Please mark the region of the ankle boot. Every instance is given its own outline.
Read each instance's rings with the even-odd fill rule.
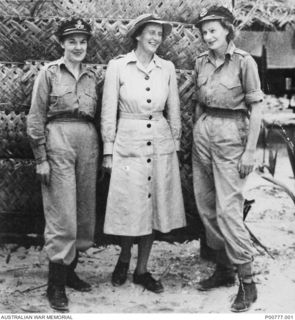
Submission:
[[[246,283],[241,280],[243,279],[240,279],[240,284],[239,288],[238,293],[231,307],[231,311],[236,312],[243,312],[248,310],[254,301],[255,302],[257,299],[257,290],[256,285],[252,280],[252,283]]]
[[[77,252],[75,257],[73,261],[67,268],[68,269],[67,272],[66,285],[71,288],[75,289],[75,290],[83,292],[87,292],[91,291],[91,285],[84,281],[80,279],[76,273],[74,271],[77,265],[78,261],[79,254]]]
[[[49,269],[48,280],[47,295],[51,308],[60,311],[69,311],[68,306],[68,300],[65,291],[65,286],[67,271],[67,266],[60,264],[49,262]]]
[[[199,282],[198,285],[197,289],[201,291],[205,291],[209,290],[223,286],[231,286],[235,284],[235,274],[234,270],[232,266],[229,266],[217,265],[215,270],[212,276]]]

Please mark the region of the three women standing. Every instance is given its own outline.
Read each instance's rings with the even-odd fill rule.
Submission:
[[[137,265],[133,275],[133,282],[142,285],[148,290],[158,293],[163,291],[163,287],[160,281],[156,281],[147,270],[147,265],[154,237],[154,229],[164,233],[186,225],[182,194],[177,153],[179,146],[181,132],[180,109],[175,69],[173,64],[157,56],[156,52],[165,37],[170,33],[172,26],[151,14],[145,14],[138,17],[133,23],[129,31],[128,35],[134,42],[135,49],[131,52],[110,61],[106,73],[104,87],[101,118],[102,137],[104,144],[104,157],[103,166],[112,170],[106,213],[104,229],[105,234],[121,235],[121,253],[112,276],[112,282],[114,286],[122,285],[126,280],[131,254],[131,248],[136,236],[138,239],[138,254]]]
[[[236,312],[246,311],[257,298],[257,289],[252,277],[253,250],[248,231],[244,227],[243,216],[243,210],[244,200],[242,192],[246,176],[253,170],[255,150],[260,129],[263,96],[256,64],[252,57],[246,52],[236,48],[232,41],[234,37],[233,15],[227,8],[214,6],[201,12],[197,23],[204,41],[207,45],[209,50],[200,55],[196,60],[195,69],[197,102],[196,111],[196,121],[193,132],[193,173],[195,197],[199,213],[205,226],[208,246],[216,251],[216,269],[213,275],[199,283],[199,290],[207,290],[221,286],[233,285],[235,281],[234,265],[236,264],[240,281],[239,290],[231,309]]]
[[[74,270],[78,262],[78,252],[86,250],[93,245],[96,209],[96,183],[98,152],[98,137],[94,122],[98,102],[97,91],[97,78],[95,73],[82,62],[86,56],[88,41],[91,35],[91,29],[88,23],[80,19],[71,19],[60,24],[57,34],[61,47],[65,50],[62,58],[46,65],[42,68],[35,81],[32,97],[31,107],[27,120],[27,129],[36,161],[36,171],[42,183],[42,194],[45,219],[45,249],[49,259],[49,268],[47,294],[51,307],[58,310],[68,310],[68,301],[65,291],[65,285],[80,291],[90,291],[92,286],[78,278]]]

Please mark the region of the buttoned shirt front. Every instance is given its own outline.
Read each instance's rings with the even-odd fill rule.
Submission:
[[[256,63],[251,55],[242,50],[236,48],[232,41],[230,42],[227,49],[224,63],[217,67],[215,61],[212,51],[208,51],[202,54],[197,58],[195,66],[196,99],[201,106],[224,109],[239,110],[247,110],[252,103],[263,101],[263,94],[260,87],[260,81]]]
[[[63,114],[73,114],[77,113],[94,118],[97,107],[97,78],[95,73],[87,66],[82,63],[82,70],[78,79],[69,71],[63,58],[45,65],[40,71],[35,81],[32,96],[31,107],[27,119],[27,132],[33,148],[34,153],[39,159],[46,158],[44,146],[46,142],[45,127],[47,123],[53,118]]]
[[[104,143],[104,154],[112,154],[114,141],[116,136],[117,118],[118,112],[141,114],[151,114],[155,112],[162,112],[165,110],[167,114],[167,118],[177,150],[179,147],[179,143],[181,131],[178,89],[174,65],[169,61],[164,60],[155,55],[147,68],[144,68],[139,62],[134,51],[126,55],[110,61],[107,70],[105,78],[102,106],[101,123],[102,136]]]

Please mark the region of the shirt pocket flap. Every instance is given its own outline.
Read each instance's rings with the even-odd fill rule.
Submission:
[[[228,89],[231,89],[236,88],[241,86],[241,81],[240,83],[239,79],[235,78],[236,77],[230,78],[228,77],[226,78],[222,81],[220,82],[221,84],[222,85]]]
[[[52,92],[51,91],[50,96],[57,97],[61,97],[69,93],[72,93],[73,92],[73,88],[68,86],[55,86],[57,87],[53,87]]]

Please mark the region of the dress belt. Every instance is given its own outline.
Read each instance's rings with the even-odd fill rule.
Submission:
[[[247,110],[241,109],[227,109],[208,107],[203,107],[205,113],[212,116],[224,118],[237,118],[243,116],[249,117]]]
[[[48,118],[47,122],[57,121],[60,122],[89,122],[94,123],[94,119],[91,116],[76,112],[72,113],[67,113],[59,114],[52,116],[49,118]]]
[[[120,112],[119,114],[119,118],[126,119],[130,119],[147,120],[158,120],[162,118],[163,118],[163,112],[161,111],[157,112],[154,112],[145,114],[143,113]]]

